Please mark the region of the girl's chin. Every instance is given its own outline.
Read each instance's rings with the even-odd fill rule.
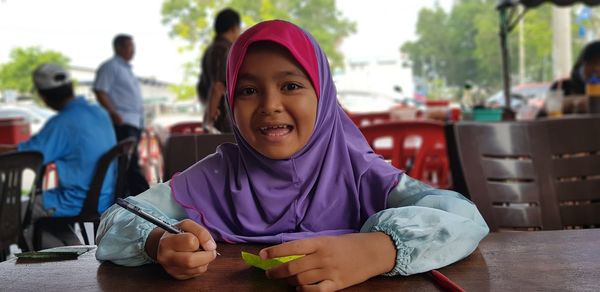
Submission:
[[[283,160],[288,159],[297,151],[292,151],[286,150],[290,148],[284,147],[286,149],[281,149],[282,147],[269,147],[269,149],[257,149],[258,153],[259,152],[266,157],[271,159],[278,160]]]

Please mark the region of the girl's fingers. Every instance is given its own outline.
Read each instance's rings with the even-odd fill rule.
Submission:
[[[336,284],[331,280],[324,280],[316,284],[305,285],[301,286],[298,287],[300,291],[312,292],[321,291],[336,291]]]
[[[206,251],[184,252],[175,252],[171,253],[159,262],[164,266],[170,266],[175,267],[186,270],[189,269],[195,269],[202,266],[206,266],[216,258],[216,253],[213,249],[213,251]]]
[[[268,277],[274,279],[285,278],[300,274],[307,271],[316,269],[321,268],[320,264],[320,260],[317,256],[311,255],[305,256],[280,265],[270,269],[266,273]]]
[[[198,240],[199,244],[203,250],[209,251],[216,250],[217,246],[209,231],[204,227],[200,225],[194,221],[189,219],[185,219],[177,225],[184,231],[193,234]]]
[[[263,259],[294,255],[307,255],[315,252],[318,247],[318,243],[323,238],[308,238],[310,239],[297,240],[288,242],[270,247],[263,249],[259,252],[259,256]]]
[[[299,286],[315,284],[320,282],[326,279],[325,272],[323,269],[313,269],[308,271],[300,273],[295,276],[291,277],[287,280],[289,284],[296,286]]]
[[[200,276],[208,270],[208,265],[203,266],[192,269],[183,269],[177,268],[167,272],[175,278],[179,280],[184,280],[189,279]]]
[[[167,234],[163,235],[159,244],[159,248],[164,249],[170,250],[176,252],[194,252],[199,250],[200,244],[199,240],[195,234],[189,233],[184,233],[180,234]]]

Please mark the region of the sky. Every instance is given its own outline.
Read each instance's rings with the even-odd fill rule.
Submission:
[[[178,53],[178,49],[183,43],[169,37],[167,27],[162,25],[160,13],[162,0],[0,0],[0,63],[8,62],[11,49],[18,47],[39,46],[44,49],[56,50],[68,56],[71,60],[71,65],[95,69],[101,63],[112,55],[111,39],[118,33],[127,33],[133,35],[136,46],[136,55],[132,62],[134,71],[137,75],[175,83],[180,82],[183,76],[181,65],[194,55]],[[427,0],[413,1],[391,0],[337,0],[338,8],[344,16],[357,23],[357,32],[345,40],[341,48],[347,59],[359,59],[397,56],[402,43],[415,38],[415,26],[419,10],[424,7],[431,7],[437,2],[448,10],[454,0]]]

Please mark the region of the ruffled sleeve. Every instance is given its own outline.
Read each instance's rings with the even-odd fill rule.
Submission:
[[[371,216],[361,228],[361,232],[382,232],[391,237],[395,244],[397,252],[396,257],[396,264],[392,271],[383,274],[388,276],[401,275],[409,275],[424,272],[451,264],[466,257],[475,250],[479,243],[489,233],[489,228],[473,203],[458,193],[451,191],[432,188],[404,174],[399,183],[391,192],[387,201],[387,208]]]
[[[149,234],[156,226],[142,218],[135,215],[117,205],[112,205],[102,216],[96,239],[98,246],[95,257],[99,260],[107,260],[120,265],[129,266],[137,266],[153,262],[153,260],[145,253],[145,243]],[[171,190],[167,182],[155,185],[145,192],[137,196],[131,196],[126,199],[139,207],[145,211],[171,224],[175,223],[186,218],[184,210],[172,199]]]

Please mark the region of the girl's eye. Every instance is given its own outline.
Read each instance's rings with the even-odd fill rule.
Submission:
[[[250,87],[246,87],[238,90],[238,95],[246,96],[255,94],[256,93],[256,89]]]
[[[288,83],[283,86],[283,90],[287,91],[291,91],[300,89],[301,87],[301,86],[295,83]]]

